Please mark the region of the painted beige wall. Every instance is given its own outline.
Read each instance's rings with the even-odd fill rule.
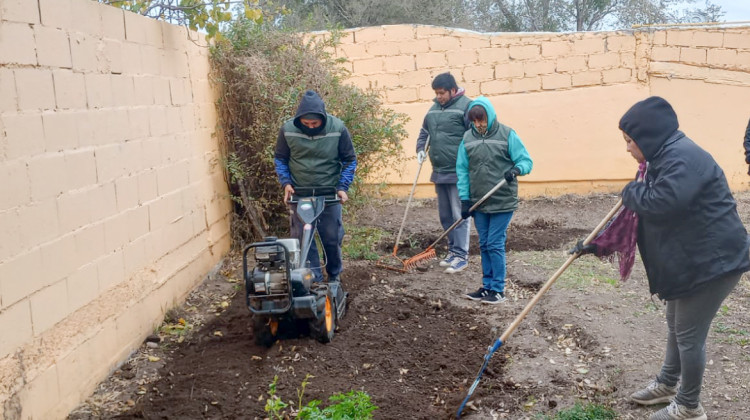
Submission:
[[[525,196],[617,191],[635,174],[636,165],[626,152],[618,124],[619,118],[634,103],[651,95],[663,96],[675,106],[683,131],[711,152],[725,171],[733,190],[746,189],[748,177],[741,144],[750,111],[750,25],[700,26],[650,28],[632,31],[581,33],[503,33],[485,34],[427,26],[399,25],[348,30],[335,54],[348,60],[344,65],[351,73],[350,82],[359,87],[380,89],[386,105],[411,117],[407,127],[410,136],[404,143],[406,157],[412,157],[422,120],[434,96],[430,83],[435,74],[450,71],[470,97],[486,95],[496,107],[500,121],[514,128],[527,147],[534,161],[533,172],[522,179],[520,193]],[[400,170],[386,175],[392,194],[407,195],[416,175],[417,163],[411,158]],[[434,196],[428,161],[420,174],[417,196]]]
[[[213,268],[230,247],[229,216],[231,209],[222,175],[216,139],[212,136],[216,119],[213,93],[209,85],[207,50],[188,40],[184,29],[139,16],[89,0],[0,0],[0,419],[62,419],[159,324],[165,311],[177,304]]]

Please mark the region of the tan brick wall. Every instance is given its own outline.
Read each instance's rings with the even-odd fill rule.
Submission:
[[[351,36],[345,36],[337,54],[352,63],[353,78],[359,86],[375,86],[396,89],[429,88],[432,77],[441,72],[450,71],[463,82],[479,82],[477,94],[495,95],[499,81],[525,92],[544,90],[542,80],[553,81],[571,80],[575,74],[597,70],[615,68],[635,69],[635,42],[631,34],[621,32],[558,34],[484,34],[445,28],[411,25],[350,29]],[[387,103],[424,102],[424,98],[414,95],[390,95]],[[396,76],[387,87],[380,83],[383,73]],[[413,70],[423,70],[419,80],[413,77]],[[572,85],[563,83],[557,89],[571,89]],[[632,81],[617,79],[614,83],[627,83]],[[608,84],[600,77],[599,84]],[[482,82],[495,82],[486,84],[483,91]]]
[[[209,83],[207,50],[186,39],[186,30],[87,0],[1,0],[0,9],[0,239],[0,419],[62,419],[161,322],[164,311],[177,304],[213,268],[229,248],[229,203],[218,159],[220,150],[212,133],[215,126],[214,93]],[[406,68],[403,57],[396,57],[392,72]],[[191,34],[202,45],[206,41]]]
[[[411,157],[422,120],[434,96],[430,83],[435,75],[449,70],[470,97],[485,95],[496,105],[500,120],[516,130],[535,160],[533,173],[522,180],[521,195],[580,193],[596,191],[617,191],[634,173],[634,165],[623,151],[621,134],[617,128],[619,117],[633,103],[650,95],[661,95],[674,104],[683,125],[693,128],[688,134],[706,148],[720,150],[719,159],[734,189],[747,189],[747,170],[741,152],[742,134],[749,118],[746,98],[750,96],[750,27],[714,26],[658,27],[627,31],[575,33],[482,33],[438,27],[413,25],[350,29],[336,53],[352,66],[351,82],[358,86],[382,88],[385,105],[407,114],[409,135],[404,144],[406,156]],[[416,173],[416,161],[411,159],[396,173],[385,174],[394,194],[407,195]],[[417,196],[434,196],[428,164],[420,174]],[[680,116],[681,109],[695,109],[696,103],[703,113]],[[704,117],[719,112],[715,119]],[[718,94],[737,99],[728,101]]]

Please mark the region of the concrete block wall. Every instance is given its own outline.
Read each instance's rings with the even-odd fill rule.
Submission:
[[[750,114],[746,99],[750,94],[750,25],[671,26],[612,32],[563,33],[482,33],[421,25],[396,25],[347,30],[335,54],[347,60],[341,65],[350,72],[349,82],[359,87],[378,89],[385,105],[409,116],[406,128],[410,135],[403,144],[406,156],[413,157],[416,139],[425,113],[435,96],[430,84],[436,74],[450,71],[470,97],[487,96],[495,106],[501,121],[515,129],[536,161],[532,173],[523,179],[520,194],[525,196],[618,191],[635,171],[633,161],[623,150],[622,136],[617,127],[620,116],[635,102],[651,95],[662,95],[674,105],[686,133],[712,153],[725,171],[733,189],[747,189],[747,168],[741,155],[741,139]],[[386,179],[393,195],[407,195],[416,174],[417,160],[411,159],[397,172],[384,174],[378,179]],[[428,163],[419,176],[418,197],[434,196]]]
[[[644,38],[648,38],[650,47],[648,76],[651,94],[663,96],[674,103],[680,121],[681,129],[701,144],[721,164],[733,190],[748,190],[748,168],[744,161],[743,139],[750,113],[750,27],[746,26],[691,28],[668,28],[644,34]]]
[[[0,253],[0,419],[62,419],[161,322],[164,312],[178,303],[217,264],[229,248],[229,202],[214,131],[216,125],[215,96],[208,79],[209,65],[204,39],[183,29],[88,0],[0,0]]]
[[[620,32],[578,33],[541,33],[537,34],[499,33],[485,34],[439,27],[411,25],[397,25],[354,29],[348,32],[337,52],[338,56],[348,59],[344,65],[352,72],[351,83],[362,88],[383,89],[386,103],[394,104],[431,101],[435,95],[429,84],[435,75],[449,70],[457,78],[470,96],[487,96],[568,89],[589,86],[599,86],[634,82],[636,77],[635,40],[632,34]]]
[[[649,76],[655,78],[698,80],[710,83],[750,86],[750,30],[746,28],[724,28],[726,29],[690,30],[665,30],[652,33]]]

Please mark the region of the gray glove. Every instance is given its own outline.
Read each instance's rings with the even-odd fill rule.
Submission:
[[[423,150],[421,150],[417,152],[417,160],[419,164],[423,163],[426,157],[426,152]]]
[[[575,247],[571,249],[568,253],[572,255],[573,254],[579,254],[580,256],[588,254],[595,254],[597,250],[597,246],[594,244],[583,245],[583,240],[579,240],[576,244]]]

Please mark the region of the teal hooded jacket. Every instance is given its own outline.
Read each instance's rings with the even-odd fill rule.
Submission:
[[[456,168],[458,180],[457,186],[460,199],[476,202],[503,179],[505,172],[514,167],[518,168],[521,176],[530,173],[533,166],[533,162],[526,148],[514,130],[498,122],[495,109],[486,97],[480,96],[470,103],[468,109],[477,106],[483,107],[487,115],[487,132],[480,135],[472,121],[470,129],[466,131],[458,149]],[[513,211],[518,207],[517,181],[513,181],[510,185],[500,188],[476,210],[483,213],[493,213]]]

